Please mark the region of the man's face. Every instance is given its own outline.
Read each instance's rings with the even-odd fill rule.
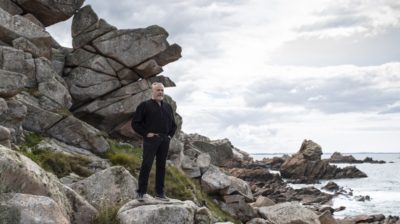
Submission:
[[[152,99],[156,100],[157,101],[162,101],[164,96],[164,87],[161,85],[155,85],[153,86],[152,87]]]

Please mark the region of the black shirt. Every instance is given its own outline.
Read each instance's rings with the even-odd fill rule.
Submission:
[[[172,107],[168,103],[161,101],[159,106],[156,100],[151,99],[142,102],[137,107],[133,117],[131,125],[134,130],[138,133],[144,137],[146,137],[149,132],[168,135],[172,138],[177,128],[174,117]]]

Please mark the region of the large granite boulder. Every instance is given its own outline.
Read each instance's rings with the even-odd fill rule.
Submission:
[[[98,38],[93,41],[93,46],[102,54],[114,59],[127,67],[134,67],[167,49],[168,45],[167,41],[168,33],[161,27],[154,25],[143,29],[144,28],[129,30],[118,30],[107,33]]]
[[[73,209],[63,189],[63,185],[58,180],[55,176],[45,171],[30,159],[17,152],[0,145],[0,193],[10,193],[10,192],[45,196],[53,199],[57,203],[65,217],[69,217],[72,213]]]
[[[70,224],[69,219],[63,214],[62,210],[58,204],[52,199],[48,197],[35,195],[15,193],[7,193],[5,194],[0,194],[0,223],[15,224],[23,223],[38,224]]]
[[[103,209],[108,207],[119,206],[137,197],[136,191],[137,187],[137,182],[135,178],[124,168],[119,166],[115,166],[107,169],[94,174],[91,176],[81,181],[72,184],[71,187],[73,189],[78,193],[82,195],[89,203],[98,209]]]
[[[0,8],[0,40],[5,43],[11,46],[13,45],[13,40],[14,40],[20,37],[24,37],[37,47],[39,51],[39,55],[47,58],[51,58],[51,48],[53,43],[53,39],[45,29],[26,18],[19,15],[12,15]]]
[[[121,207],[119,211],[117,216],[121,224],[152,223],[174,224],[179,223],[194,223],[195,215],[198,208],[192,201],[185,201],[183,202],[172,198],[169,202],[165,202],[153,199],[147,199],[144,203],[133,200]]]
[[[319,217],[312,211],[306,208],[302,207],[299,203],[295,202],[284,202],[286,203],[275,204],[277,205],[263,207],[259,208],[259,212],[262,217],[276,224],[288,224],[299,223],[316,224],[320,224]]]
[[[107,151],[110,147],[103,134],[98,130],[86,123],[78,119],[71,115],[62,120],[54,125],[50,129],[46,130],[49,135],[61,141],[71,145],[86,149],[95,153],[103,153]]]
[[[17,212],[21,220],[38,220],[38,222],[17,222],[20,223],[58,223],[57,220],[66,220],[70,223],[79,224],[84,224],[91,223],[97,215],[97,210],[87,202],[84,198],[68,187],[60,183],[57,177],[45,171],[30,159],[19,153],[10,149],[4,147],[0,145],[0,195],[10,193],[11,196],[5,201],[0,199],[0,224],[3,217],[2,211],[6,211]],[[2,210],[4,203],[6,203],[6,210]],[[14,213],[6,214],[6,219],[10,214],[12,218]],[[54,222],[48,221],[58,217]],[[13,193],[21,193],[16,195]]]
[[[47,0],[15,0],[16,3],[26,12],[33,14],[43,25],[48,26],[66,20],[72,16],[83,4],[84,0],[65,0],[61,1]]]
[[[352,166],[343,168],[339,168],[335,166],[329,164],[329,160],[322,160],[320,159],[322,151],[319,145],[315,143],[310,140],[304,140],[300,149],[298,153],[295,154],[283,163],[281,169],[281,173],[282,177],[291,179],[295,179],[300,180],[306,182],[314,181],[320,179],[354,178],[366,177],[366,174],[356,168]]]
[[[234,157],[233,148],[232,144],[227,140],[225,141],[214,142],[212,141],[194,141],[189,143],[191,144],[187,144],[187,147],[193,147],[201,151],[210,155],[212,164],[218,166],[228,166],[232,161]]]

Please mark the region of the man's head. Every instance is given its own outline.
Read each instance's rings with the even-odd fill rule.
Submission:
[[[163,100],[164,96],[164,85],[162,83],[158,82],[154,82],[152,85],[152,99],[157,101],[159,102]]]

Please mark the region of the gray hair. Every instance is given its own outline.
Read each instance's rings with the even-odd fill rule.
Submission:
[[[164,87],[163,83],[159,82],[156,82],[152,83],[152,88],[156,86],[160,86]]]

